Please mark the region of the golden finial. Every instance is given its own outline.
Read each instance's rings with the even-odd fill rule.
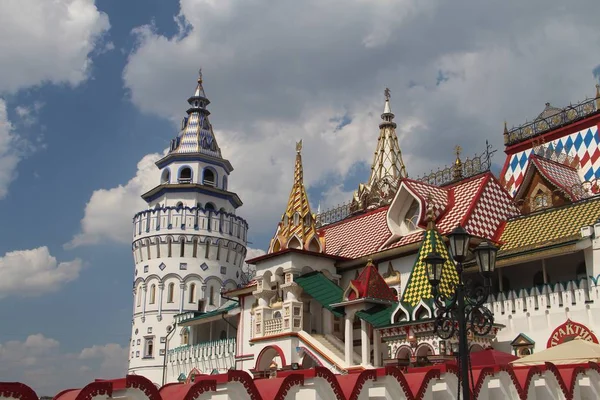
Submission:
[[[459,145],[458,144],[455,148],[456,159],[455,164],[458,165],[462,164],[461,159],[460,161],[460,156],[462,149],[463,148]]]
[[[504,124],[504,134],[506,135],[508,134],[507,123],[505,119]]]
[[[434,223],[435,217],[433,207],[433,200],[431,195],[430,193],[427,197],[427,214],[426,212],[427,218],[427,230],[430,230],[435,229],[435,221]]]
[[[369,258],[367,261],[367,262],[366,266],[373,265],[373,262],[372,258]]]
[[[202,83],[203,80],[202,75],[202,68],[199,68],[198,73],[198,83]]]
[[[390,89],[386,87],[384,91],[384,94],[386,101],[389,101],[391,97],[391,93]]]
[[[302,149],[302,140],[300,140],[300,141],[296,143],[296,151],[299,155]]]

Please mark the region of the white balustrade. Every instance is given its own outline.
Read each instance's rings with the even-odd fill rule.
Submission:
[[[269,319],[264,321],[264,336],[271,336],[282,332],[282,318],[272,318],[274,319]]]

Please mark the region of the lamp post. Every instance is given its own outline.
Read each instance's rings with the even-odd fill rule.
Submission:
[[[447,260],[436,252],[429,253],[425,259],[429,281],[431,285],[436,309],[434,328],[435,333],[441,338],[446,340],[456,335],[458,339],[459,381],[459,389],[462,385],[463,400],[470,400],[469,369],[469,354],[467,336],[468,329],[474,334],[481,336],[487,335],[493,327],[494,319],[492,312],[483,305],[489,296],[491,289],[491,276],[495,268],[497,248],[485,241],[472,250],[475,256],[479,269],[484,281],[484,285],[474,285],[469,282],[465,283],[463,279],[463,264],[469,253],[471,237],[460,225],[448,235],[451,255],[456,264],[456,268],[458,275],[458,282],[453,293],[449,295],[439,292],[439,284],[442,278],[443,266]]]

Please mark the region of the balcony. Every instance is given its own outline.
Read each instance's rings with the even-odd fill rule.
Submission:
[[[168,351],[167,358],[167,363],[174,377],[182,373],[186,374],[195,368],[202,373],[210,373],[215,370],[221,371],[226,371],[235,365],[236,340],[235,338],[226,339],[181,346]]]

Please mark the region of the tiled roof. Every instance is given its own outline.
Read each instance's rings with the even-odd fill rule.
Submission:
[[[547,210],[514,219],[508,221],[500,238],[502,245],[499,252],[499,257],[568,242],[580,238],[580,227],[587,225],[593,225],[600,216],[600,197],[595,197],[590,199],[581,201],[567,206]]]
[[[343,313],[334,309],[331,304],[341,303],[343,292],[341,288],[331,281],[320,272],[316,271],[300,276],[294,280],[297,284],[301,286],[304,291],[318,302],[325,308],[332,312],[335,316],[343,316]]]
[[[380,299],[392,301],[396,301],[396,297],[390,288],[379,273],[377,269],[372,262],[369,262],[361,272],[357,279],[351,281],[351,284],[358,290],[358,298],[365,298]],[[353,298],[349,298],[349,300],[353,300]]]
[[[444,188],[431,185],[423,182],[410,179],[406,179],[401,182],[405,185],[425,203],[432,207],[436,219],[440,217],[440,215],[446,211],[449,201],[449,191]],[[425,210],[421,210],[420,222],[424,224],[426,223],[426,214]]]
[[[529,186],[528,182],[532,179],[535,169],[547,180],[563,191],[564,194],[573,201],[577,201],[588,196],[582,189],[582,183],[577,170],[571,167],[546,158],[535,155],[531,155],[529,164],[525,173],[524,179],[514,198],[519,198],[523,196],[523,192]]]
[[[520,214],[519,210],[515,205],[507,192],[494,177],[490,175],[483,183],[481,192],[476,198],[476,202],[464,220],[464,225],[466,230],[473,235],[493,239],[497,239],[502,225],[509,217],[513,217]]]
[[[366,310],[357,312],[357,316],[371,324],[373,327],[378,328],[387,326],[391,324],[391,317],[398,304],[399,303],[395,302],[390,305],[385,305],[379,304],[372,307]]]
[[[350,258],[356,258],[376,252],[390,234],[386,221],[387,206],[385,206],[373,211],[343,220],[338,223],[325,226],[319,231],[325,238],[325,250],[327,254],[335,255]]]
[[[440,293],[449,296],[454,292],[455,286],[458,282],[458,276],[455,265],[451,258],[444,242],[441,236],[434,228],[426,232],[426,236],[420,248],[413,268],[402,297],[402,302],[407,304],[413,307],[421,301],[432,298],[432,288],[428,279],[427,270],[425,259],[429,253],[435,250],[446,260],[442,268],[442,273],[439,288]]]

